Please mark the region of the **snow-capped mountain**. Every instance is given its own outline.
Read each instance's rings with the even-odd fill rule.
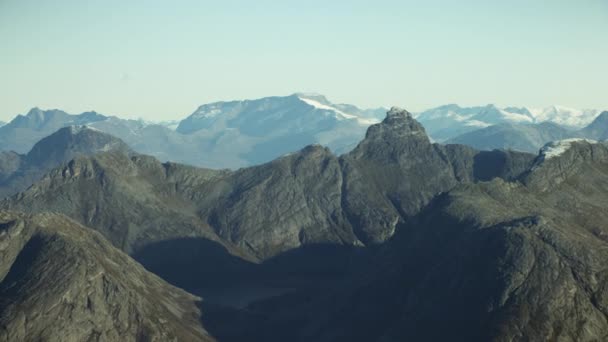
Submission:
[[[335,105],[328,101],[322,94],[297,93],[292,95],[283,97],[269,97],[253,100],[218,102],[202,105],[189,117],[181,121],[177,128],[179,133],[188,134],[201,130],[217,128],[219,125],[229,129],[243,127],[264,129],[267,124],[271,122],[279,124],[277,128],[287,129],[306,130],[320,122],[327,124],[340,122],[342,121],[346,124],[357,124],[366,127],[381,120],[370,113],[351,105]]]
[[[581,128],[588,125],[600,114],[600,110],[590,109],[582,109],[584,110],[570,108],[562,106],[551,106],[540,109],[530,109],[535,119],[535,122],[541,122],[550,121],[567,127],[576,128]]]
[[[579,129],[591,123],[599,114],[599,110],[580,110],[559,106],[553,106],[541,109],[510,107],[500,108],[494,105],[475,107],[462,107],[452,104],[435,108],[419,113],[416,117],[424,126],[433,139],[437,141],[445,141],[451,138],[479,129],[502,123],[525,124],[532,124],[546,122],[552,122],[570,128]]]
[[[287,153],[296,151],[310,144],[318,144],[329,147],[336,153],[348,152],[362,139],[368,126],[379,121],[386,114],[383,108],[366,110],[347,104],[333,104],[320,94],[295,94],[289,96],[263,98],[254,100],[218,102],[200,106],[193,114],[181,121],[151,122],[144,120],[131,120],[90,112],[74,115],[58,110],[43,110],[35,108],[25,115],[20,115],[0,129],[0,150],[13,150],[20,153],[27,153],[36,142],[63,127],[74,125],[84,125],[115,136],[121,139],[137,152],[152,155],[163,161],[172,161],[213,168],[237,168],[265,162]]]
[[[180,134],[196,137],[201,150],[216,163],[221,159],[225,160],[220,165],[228,167],[238,167],[265,162],[284,154],[298,150],[309,144],[318,144],[329,147],[336,153],[342,153],[350,150],[362,139],[368,126],[379,121],[379,110],[362,110],[353,105],[333,104],[322,95],[297,93],[289,96],[260,98],[262,99],[211,103],[200,106],[193,114],[181,121],[176,130]]]
[[[590,139],[578,138],[569,138],[571,139],[566,139],[549,142],[540,149],[539,155],[545,160],[557,157],[563,154],[572,147],[573,143],[577,143],[584,142],[591,144],[595,144],[598,142]]]

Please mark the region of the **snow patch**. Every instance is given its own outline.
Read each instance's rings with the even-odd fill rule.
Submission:
[[[297,97],[302,101],[311,106],[315,108],[323,110],[332,111],[337,114],[337,120],[345,120],[343,119],[351,120],[356,120],[360,124],[365,125],[369,125],[374,124],[379,122],[378,120],[371,118],[364,118],[354,115],[346,113],[334,107],[318,102],[318,101],[303,97]]]
[[[476,120],[470,120],[465,122],[465,126],[478,127],[483,128],[491,126],[491,124],[482,121]]]
[[[572,145],[572,143],[579,142],[585,142],[593,144],[598,142],[597,141],[588,139],[578,138],[573,138],[571,139],[566,139],[547,143],[546,145],[541,148],[540,153],[544,158],[544,160],[559,156],[566,152]]]
[[[536,123],[548,121],[567,126],[580,128],[585,126],[592,122],[600,113],[600,110],[586,109],[581,110],[557,105],[546,107],[547,108],[528,108],[534,117]]]
[[[73,126],[69,126],[71,134],[77,134],[88,129],[89,130],[100,132],[102,131],[98,129],[87,125],[71,125]]]
[[[214,117],[218,115],[223,111],[215,105],[205,105],[207,106],[202,106],[197,109],[198,110],[193,113],[192,117],[195,118],[210,117]]]

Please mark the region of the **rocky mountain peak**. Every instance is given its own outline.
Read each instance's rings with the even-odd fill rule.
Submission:
[[[397,107],[392,107],[387,113],[385,118],[381,123],[370,126],[366,135],[366,140],[372,138],[392,139],[400,137],[407,137],[416,136],[420,137],[424,140],[429,141],[428,137],[424,128],[407,110]]]
[[[370,126],[367,131],[366,136],[350,154],[355,158],[364,158],[379,159],[386,162],[387,159],[396,160],[406,160],[407,156],[418,155],[431,148],[431,143],[423,126],[406,110],[397,107],[393,107],[388,111],[384,120],[380,123]]]
[[[593,165],[604,165],[608,164],[608,144],[587,139],[573,138],[548,143],[540,150],[539,154],[530,170],[524,177],[524,183],[544,191],[548,190],[586,169],[594,169]]]
[[[402,119],[409,118],[411,119],[412,117],[411,113],[404,109],[396,106],[393,106],[387,113],[385,120],[400,118]]]
[[[124,153],[130,153],[131,151],[127,144],[121,140],[110,135],[84,125],[76,125],[62,128],[53,134],[43,139],[33,147],[26,157],[29,164],[34,165],[56,165],[69,160],[79,155],[92,155],[96,153],[110,151],[118,151]]]

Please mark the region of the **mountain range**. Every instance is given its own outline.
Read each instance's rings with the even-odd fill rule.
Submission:
[[[442,142],[476,130],[498,124],[506,123],[519,125],[524,124],[536,124],[546,122],[551,122],[569,129],[579,129],[589,124],[601,113],[597,110],[580,110],[559,106],[553,106],[542,109],[535,109],[511,107],[500,108],[492,104],[478,107],[461,107],[455,104],[451,104],[427,110],[415,116],[421,122],[434,140]]]
[[[26,156],[10,151],[0,151],[0,199],[26,189],[47,173],[58,166],[82,155],[92,156],[100,152],[115,151],[128,154],[132,152],[127,144],[112,136],[84,126],[69,126],[63,128],[36,143]]]
[[[161,160],[217,169],[228,168],[232,169],[261,164],[311,144],[318,144],[328,147],[337,155],[351,151],[363,137],[368,126],[381,120],[386,110],[381,108],[364,110],[349,104],[335,104],[318,94],[297,93],[292,95],[269,97],[253,100],[219,102],[202,105],[185,119],[157,123],[107,116],[93,112],[71,115],[59,110],[43,110],[35,108],[25,115],[20,115],[0,129],[0,150],[26,154],[35,143],[62,127],[73,125],[86,125],[120,138],[136,152],[153,156]],[[467,144],[478,149],[504,148],[530,152],[535,152],[547,142],[568,137],[594,137],[598,134],[582,129],[600,114],[595,110],[578,110],[557,106],[540,109],[508,107],[502,108],[492,105],[477,107],[460,107],[456,105],[445,105],[413,115],[423,124],[433,141]]]
[[[73,125],[87,125],[120,138],[137,152],[152,155],[163,161],[170,161],[215,168],[235,168],[262,163],[314,143],[321,144],[330,148],[337,153],[345,152],[353,148],[365,133],[367,126],[380,120],[384,109],[362,110],[352,105],[332,104],[323,95],[309,94],[295,94],[290,96],[265,98],[252,100],[213,103],[201,106],[193,114],[178,122],[172,121],[155,124],[139,120],[127,120],[112,116],[106,116],[93,112],[71,115],[59,110],[43,110],[35,108],[25,115],[19,115],[8,124],[0,128],[0,150],[27,153],[37,141],[63,127]]]
[[[599,115],[588,125],[580,129],[569,129],[552,122],[545,122],[533,124],[501,123],[466,133],[447,140],[446,143],[465,144],[481,150],[504,149],[509,149],[534,153],[547,143],[552,141],[573,138],[586,138],[596,140],[604,140],[608,138],[608,112],[604,112]]]
[[[502,150],[480,151],[466,145],[433,143],[422,124],[406,111],[393,107],[381,122],[370,126],[360,142],[351,151],[338,156],[322,145],[312,145],[260,165],[234,170],[210,170],[164,161],[132,151],[111,138],[113,148],[83,148],[110,137],[92,128],[64,129],[66,144],[43,144],[51,149],[31,156],[56,165],[30,187],[0,202],[1,265],[0,295],[0,340],[31,340],[66,330],[73,339],[177,340],[263,341],[414,341],[604,340],[608,335],[608,248],[608,143],[576,138],[547,143],[537,154]],[[603,114],[585,132],[602,137]],[[194,116],[186,127],[207,124],[213,108],[206,108],[201,122]],[[196,295],[190,295],[169,285],[165,281]]]

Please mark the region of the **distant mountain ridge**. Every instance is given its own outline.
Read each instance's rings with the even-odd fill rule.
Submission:
[[[608,111],[604,111],[591,123],[580,131],[580,134],[591,139],[600,140],[608,140]]]
[[[542,109],[535,109],[511,107],[500,108],[491,104],[479,107],[462,107],[452,104],[427,110],[416,115],[416,119],[424,125],[432,138],[438,141],[445,141],[463,134],[494,125],[506,123],[513,124],[536,124],[546,122],[551,122],[572,129],[579,129],[590,123],[601,113],[597,110],[580,110],[559,106],[552,106]]]
[[[235,168],[267,162],[281,155],[298,150],[309,144],[319,144],[329,147],[337,153],[348,152],[364,136],[367,126],[381,120],[385,112],[382,108],[365,110],[346,104],[332,104],[323,95],[298,93],[288,96],[281,96],[250,100],[213,103],[201,106],[191,115],[180,121],[152,123],[141,120],[130,120],[88,112],[77,115],[71,115],[59,110],[44,111],[34,107],[27,115],[19,115],[8,124],[0,128],[0,150],[14,151],[25,154],[40,139],[53,133],[61,127],[84,124],[115,136],[123,140],[137,152],[153,155],[163,161],[171,161],[215,168]]]
[[[44,111],[36,107],[26,115],[19,115],[9,123],[0,127],[0,150],[15,151],[22,154],[27,152],[37,141],[53,133],[61,127],[84,124],[120,138],[137,152],[154,156],[162,161],[170,161],[217,169],[228,168],[234,169],[263,163],[311,144],[318,144],[328,147],[336,154],[350,152],[363,137],[368,126],[383,119],[386,109],[361,109],[351,104],[334,104],[323,95],[311,93],[298,93],[287,96],[275,96],[251,100],[216,102],[203,105],[184,119],[157,123],[140,120],[131,120],[89,112],[73,115],[57,110]],[[594,110],[578,110],[554,106],[542,110],[512,107],[500,108],[494,105],[474,107],[462,107],[452,104],[428,110],[414,115],[423,125],[433,141],[444,142],[474,131],[496,125],[507,124],[519,130],[521,125],[548,122],[564,125],[566,130],[592,121],[599,112]],[[538,140],[562,138],[564,134],[554,134],[557,129],[547,132],[540,126],[537,130],[525,128],[522,132],[508,134],[522,136],[529,141],[526,148],[517,148],[526,151],[532,151]],[[489,145],[507,148],[511,146],[508,142],[499,142]],[[464,143],[474,138],[462,138]],[[472,145],[479,149],[485,146]]]
[[[608,139],[608,112],[604,112],[599,115],[587,126],[581,129],[569,129],[552,122],[548,121],[537,124],[528,124],[506,123],[499,124],[480,129],[457,136],[446,141],[446,143],[465,144],[481,150],[506,149],[535,153],[548,142],[572,138],[586,138],[600,141]]]
[[[127,155],[133,152],[123,141],[103,132],[82,125],[65,127],[37,142],[25,156],[14,152],[0,151],[0,197],[4,197],[25,189],[38,180],[46,173],[66,162],[80,156],[91,156],[101,152],[115,152]]]

